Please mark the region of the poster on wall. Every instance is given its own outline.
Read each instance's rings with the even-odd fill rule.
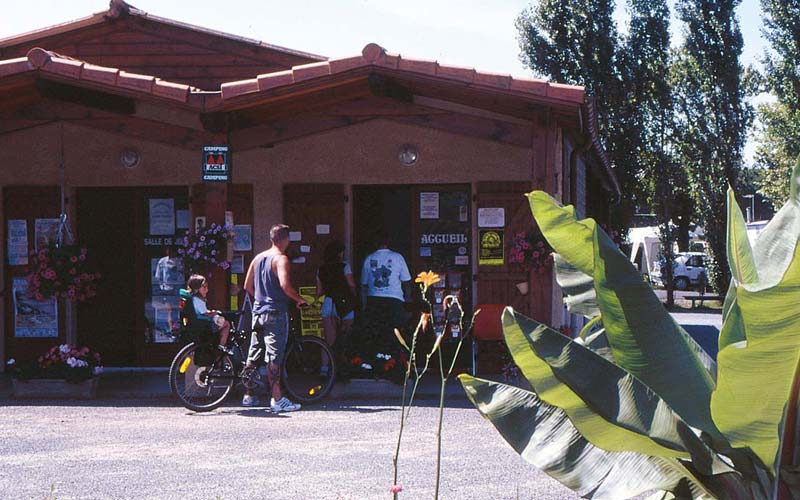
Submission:
[[[324,338],[324,333],[322,329],[321,316],[322,305],[324,301],[325,295],[316,295],[316,286],[302,286],[297,289],[299,294],[310,305],[300,310],[301,318],[301,335],[312,335]]]
[[[28,295],[28,284],[26,278],[14,278],[12,283],[13,291],[15,323],[15,337],[58,337],[58,322],[57,303],[55,297],[43,300],[32,299]]]
[[[8,220],[7,235],[7,250],[8,264],[12,266],[28,264],[28,248],[27,225],[26,220],[22,219],[16,219],[14,220]]]
[[[174,203],[174,199],[170,198],[162,199],[154,199],[149,199],[149,235],[172,235],[175,233],[176,221]]]
[[[233,225],[234,239],[233,238],[234,243],[233,250],[238,252],[245,251],[252,251],[252,234],[251,225],[247,224],[247,225]]]
[[[60,226],[60,219],[56,218],[51,219],[35,219],[35,252],[47,248],[57,242],[59,228]]]
[[[504,208],[500,207],[494,208],[487,208],[478,208],[478,228],[503,228],[505,225]]]
[[[503,230],[480,230],[479,251],[479,265],[496,265],[500,266],[504,264],[503,234]]]
[[[439,219],[439,192],[420,192],[420,219]]]

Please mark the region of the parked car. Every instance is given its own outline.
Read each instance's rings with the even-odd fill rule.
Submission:
[[[707,273],[705,259],[705,254],[698,252],[684,252],[676,254],[673,264],[673,284],[675,290],[687,290],[691,287],[696,287],[700,283],[701,278],[707,280]],[[655,270],[651,274],[651,281],[657,286],[665,286],[664,279],[662,275],[661,270],[664,264],[664,258],[655,264]]]

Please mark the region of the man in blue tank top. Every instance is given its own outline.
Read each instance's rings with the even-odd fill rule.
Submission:
[[[290,299],[295,301],[300,308],[307,307],[308,303],[297,293],[290,281],[290,262],[285,252],[290,243],[289,236],[289,227],[283,224],[279,224],[272,227],[270,231],[271,247],[257,255],[251,263],[247,272],[244,285],[245,290],[254,297],[253,308],[253,332],[247,362],[248,367],[257,366],[262,354],[267,364],[267,374],[271,392],[270,408],[273,413],[289,412],[299,410],[301,406],[282,396],[280,386],[280,365],[283,359],[288,337],[288,305]],[[243,406],[257,406],[258,402],[248,388],[242,402]]]

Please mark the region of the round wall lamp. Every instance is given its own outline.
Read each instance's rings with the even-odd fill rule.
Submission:
[[[398,159],[400,163],[406,166],[410,166],[415,164],[418,160],[419,156],[417,148],[411,144],[405,144],[400,147],[398,154]]]
[[[140,156],[139,152],[131,148],[123,150],[120,156],[120,162],[123,167],[129,169],[136,167],[140,162]]]

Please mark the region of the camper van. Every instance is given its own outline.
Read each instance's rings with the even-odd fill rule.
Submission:
[[[644,279],[649,282],[651,281],[651,274],[656,268],[657,262],[661,256],[660,243],[656,227],[643,227],[631,228],[629,232],[629,238],[631,242],[630,262],[637,268]]]

